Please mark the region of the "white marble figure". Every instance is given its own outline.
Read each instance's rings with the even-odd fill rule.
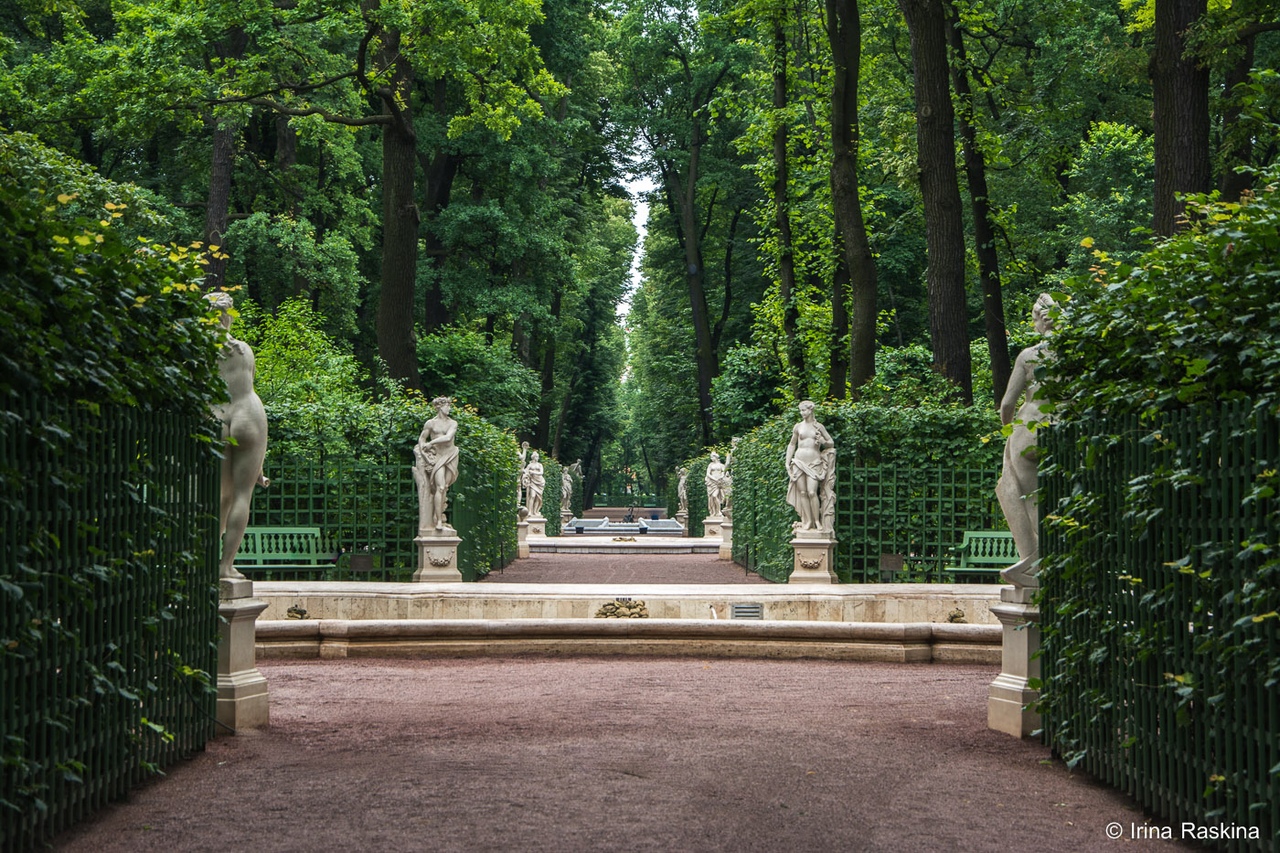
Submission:
[[[686,467],[677,468],[678,480],[677,490],[678,500],[678,512],[688,513],[688,496],[687,481],[690,470]]]
[[[708,518],[723,518],[723,506],[727,493],[727,485],[726,468],[717,451],[712,451],[704,479],[707,494]]]
[[[568,466],[562,467],[561,498],[562,513],[570,509],[574,483],[571,470]]]
[[[544,474],[544,467],[540,461],[540,456],[537,451],[533,451],[523,473],[522,483],[527,491],[526,505],[529,511],[530,517],[540,518],[546,481]]]
[[[220,532],[222,536],[222,551],[219,566],[220,578],[241,580],[245,576],[234,568],[234,560],[242,542],[249,517],[254,488],[258,485],[266,486],[270,483],[262,476],[268,433],[265,409],[254,389],[255,360],[251,347],[231,335],[233,299],[225,291],[206,295],[212,306],[220,310],[225,337],[219,357],[219,372],[228,389],[229,401],[214,406],[213,413],[222,423],[222,436],[225,443],[221,468],[220,503]]]
[[[520,446],[519,457],[519,469],[517,475],[517,506],[521,506],[525,505],[525,500],[523,482],[524,469],[527,461],[530,445],[528,441],[522,441]]]
[[[458,422],[450,417],[451,398],[442,396],[431,401],[438,414],[425,422],[414,449],[413,475],[418,488],[419,504],[419,536],[450,534],[455,531],[446,522],[447,490],[457,479],[459,467],[459,453],[455,440]]]
[[[816,421],[814,415],[815,403],[803,400],[799,405],[801,421],[795,425],[785,456],[785,464],[790,483],[786,501],[799,513],[800,521],[793,523],[793,530],[799,533],[818,531],[829,535],[833,534],[835,506],[835,476],[836,452],[833,440],[823,425]]]
[[[1052,419],[1041,409],[1044,401],[1039,395],[1039,383],[1035,374],[1036,369],[1049,355],[1047,339],[1019,352],[1000,406],[1001,423],[1013,426],[1005,446],[1002,472],[996,488],[997,497],[1014,539],[1020,562],[1007,570],[1006,578],[1019,586],[1036,586],[1030,570],[1039,555],[1039,515],[1036,494],[1038,485],[1036,428]],[[1057,305],[1048,294],[1040,294],[1033,308],[1033,324],[1037,332],[1046,338],[1052,331],[1051,313]],[[1025,392],[1025,398],[1020,408],[1018,402]]]

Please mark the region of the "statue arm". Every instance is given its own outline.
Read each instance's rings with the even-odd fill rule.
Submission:
[[[1024,349],[1017,357],[1007,385],[1005,393],[1000,404],[1000,416],[1002,425],[1007,425],[1011,423],[1017,410],[1018,400],[1026,387],[1027,365],[1030,349]]]

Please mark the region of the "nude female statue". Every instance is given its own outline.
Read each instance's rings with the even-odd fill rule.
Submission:
[[[1023,350],[1018,355],[1000,407],[1001,423],[1013,427],[1005,446],[1002,473],[996,488],[997,497],[1011,530],[1020,561],[1005,578],[1021,585],[1034,585],[1034,578],[1027,571],[1038,556],[1039,515],[1036,494],[1038,483],[1035,427],[1051,420],[1042,410],[1044,400],[1038,396],[1039,384],[1034,371],[1049,354],[1046,340]],[[1051,312],[1057,305],[1048,294],[1041,294],[1033,307],[1033,324],[1039,334],[1046,336],[1052,331]],[[1025,399],[1019,409],[1018,402],[1025,390]]]
[[[687,480],[689,472],[688,468],[684,467],[677,468],[678,480],[677,490],[678,502],[678,512],[688,512],[688,503]]]
[[[250,512],[255,485],[266,487],[270,483],[262,475],[268,431],[265,409],[254,389],[255,360],[251,347],[231,335],[233,300],[225,291],[206,295],[212,306],[220,310],[220,319],[224,332],[223,346],[219,356],[219,372],[228,389],[229,401],[214,406],[213,413],[222,423],[222,436],[225,442],[221,467],[219,528],[222,536],[222,551],[219,566],[219,577],[226,579],[243,579],[244,575],[234,568],[234,560],[243,539]]]
[[[723,518],[723,505],[726,495],[726,490],[728,485],[726,468],[717,451],[712,451],[710,455],[710,461],[706,470],[704,481],[707,493],[708,513],[708,518]]]
[[[419,535],[453,532],[446,521],[447,492],[458,476],[458,449],[455,442],[457,422],[450,417],[451,401],[449,397],[442,396],[431,401],[438,414],[425,422],[415,447],[413,472],[419,495]]]
[[[545,486],[544,467],[540,461],[540,454],[536,451],[532,451],[529,462],[525,467],[522,480],[527,492],[527,506],[531,517],[541,517],[541,511]]]
[[[795,425],[786,451],[785,464],[790,482],[786,501],[799,513],[800,521],[793,524],[795,532],[815,531],[832,532],[834,519],[835,444],[824,426],[814,419],[814,402],[805,401],[798,404],[802,420]]]

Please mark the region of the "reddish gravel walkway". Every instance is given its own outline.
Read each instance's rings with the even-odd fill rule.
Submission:
[[[1124,796],[1067,771],[1038,744],[1014,740],[986,729],[986,690],[995,673],[990,667],[747,660],[509,657],[423,661],[264,662],[260,667],[270,682],[273,724],[269,730],[216,739],[203,753],[56,840],[56,849],[94,853],[121,851],[782,851],[1114,851],[1138,849],[1130,840],[1107,841],[1106,824],[1117,821],[1126,835],[1144,820]],[[1141,850],[1183,849],[1176,844],[1142,841]]]
[[[724,584],[769,583],[756,575],[745,572],[741,566],[712,554],[593,554],[539,553],[515,561],[502,572],[492,572],[482,583],[566,583],[581,584],[604,583],[652,584]]]

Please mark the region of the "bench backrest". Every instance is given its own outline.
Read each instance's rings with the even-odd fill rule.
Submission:
[[[284,527],[251,527],[246,529],[243,541],[235,559],[236,563],[259,565],[290,565],[317,566],[332,559],[332,555],[325,550],[319,528],[311,527],[298,528]]]
[[[960,552],[960,568],[982,566],[1005,566],[1014,564],[1019,560],[1012,533],[1005,531],[965,531]]]

